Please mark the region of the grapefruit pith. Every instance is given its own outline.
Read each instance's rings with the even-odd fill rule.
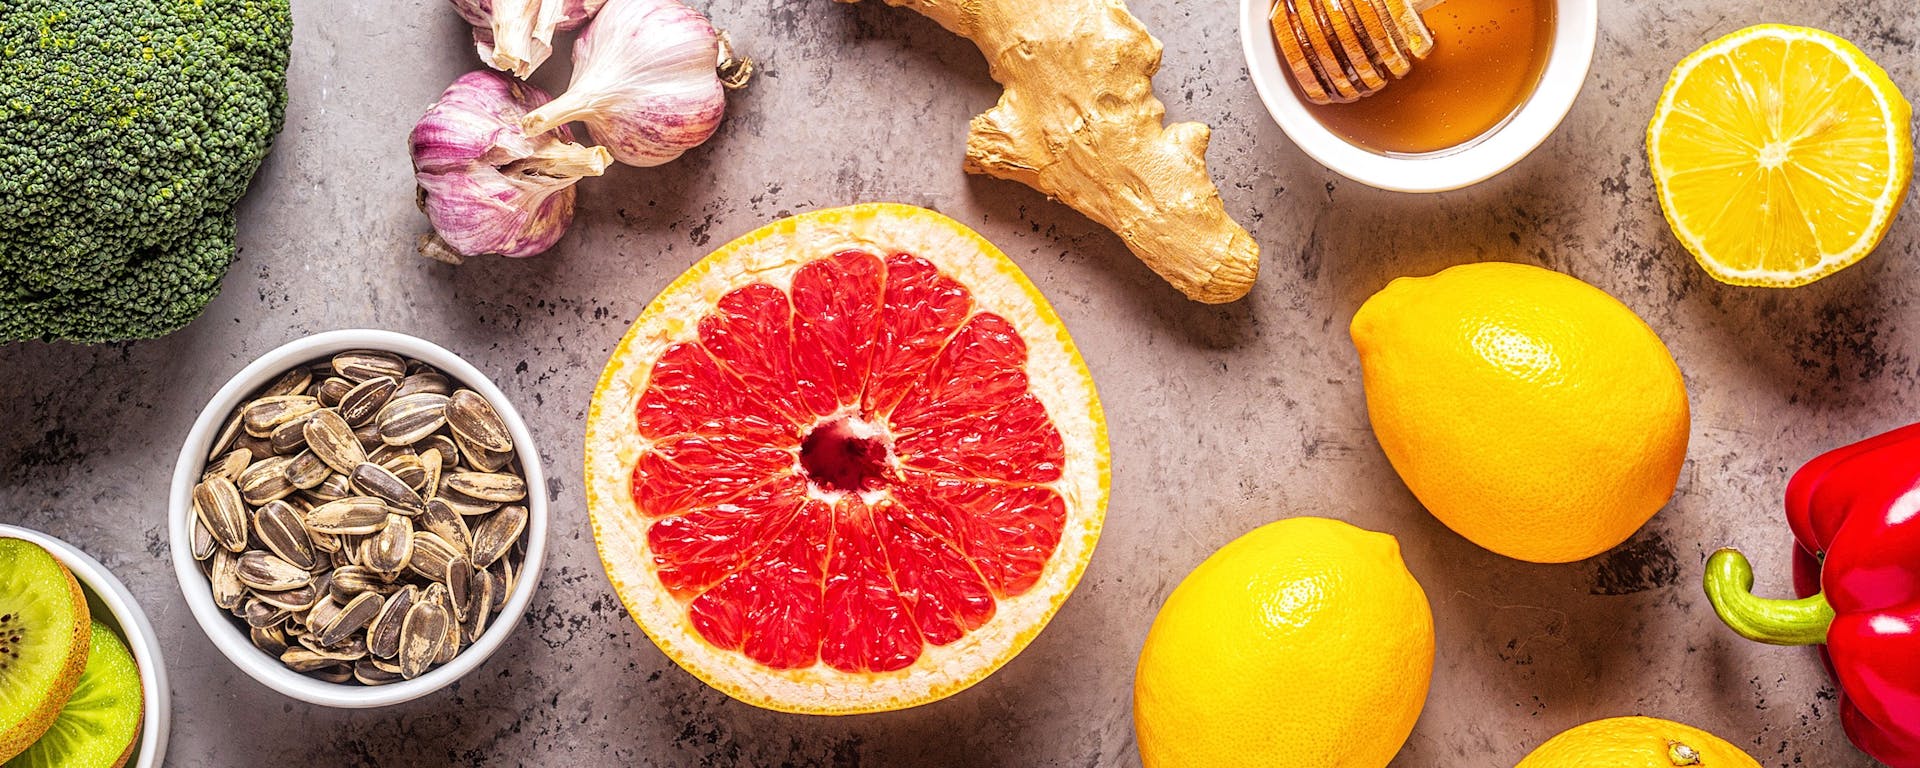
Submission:
[[[1104,419],[1090,375],[1060,320],[1015,265],[976,233],[938,213],[906,205],[868,204],[808,213],[774,222],[718,249],[666,288],[639,317],[613,354],[595,392],[586,435],[587,496],[600,555],[616,591],[639,625],[670,658],[707,683],[742,701],[780,711],[841,714],[897,709],[942,698],[977,682],[1012,658],[1040,631],[1075,585],[1098,538],[1108,497],[1109,458]]]

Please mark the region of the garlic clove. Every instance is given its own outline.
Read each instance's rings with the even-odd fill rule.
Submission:
[[[618,162],[643,167],[662,165],[707,140],[717,128],[724,113],[726,91],[715,68],[722,56],[718,34],[705,16],[676,0],[606,0],[575,42],[573,79],[567,91],[529,114],[525,126],[529,133],[539,134],[571,122],[584,122],[595,141],[607,147]]]
[[[572,30],[586,23],[605,0],[451,0],[457,11],[472,26],[476,49],[481,59],[493,68],[526,78],[551,55],[554,32]]]
[[[601,175],[612,159],[606,148],[575,145],[567,128],[530,135],[520,127],[528,109],[546,103],[549,97],[539,89],[484,69],[459,77],[417,123],[409,139],[421,204],[435,231],[422,242],[421,253],[445,262],[490,253],[513,257],[533,256],[548,249],[563,236],[573,217],[575,197],[574,183],[583,177]]]

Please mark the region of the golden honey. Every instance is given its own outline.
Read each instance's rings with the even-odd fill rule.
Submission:
[[[1415,61],[1409,74],[1375,94],[1351,103],[1318,105],[1303,101],[1311,114],[1332,132],[1359,146],[1379,153],[1422,154],[1462,146],[1498,127],[1525,102],[1535,89],[1550,53],[1555,21],[1555,0],[1448,0],[1422,14],[1436,42],[1427,58]]]

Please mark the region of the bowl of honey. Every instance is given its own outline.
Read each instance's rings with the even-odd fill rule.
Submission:
[[[1597,35],[1598,0],[1241,0],[1241,38],[1251,77],[1269,113],[1294,143],[1321,164],[1355,181],[1391,191],[1436,192],[1462,188],[1496,175],[1521,160],[1549,136],[1569,111],[1588,74]],[[1407,54],[1406,36],[1393,31],[1393,14],[1416,14],[1429,46],[1419,58]],[[1340,92],[1316,85],[1314,71],[1341,84]],[[1396,55],[1397,75],[1369,62]]]

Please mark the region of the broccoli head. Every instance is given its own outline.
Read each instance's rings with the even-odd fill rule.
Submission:
[[[235,254],[233,209],[283,124],[291,27],[289,0],[0,0],[0,342],[54,338],[86,343],[163,335],[188,323],[210,302]]]

